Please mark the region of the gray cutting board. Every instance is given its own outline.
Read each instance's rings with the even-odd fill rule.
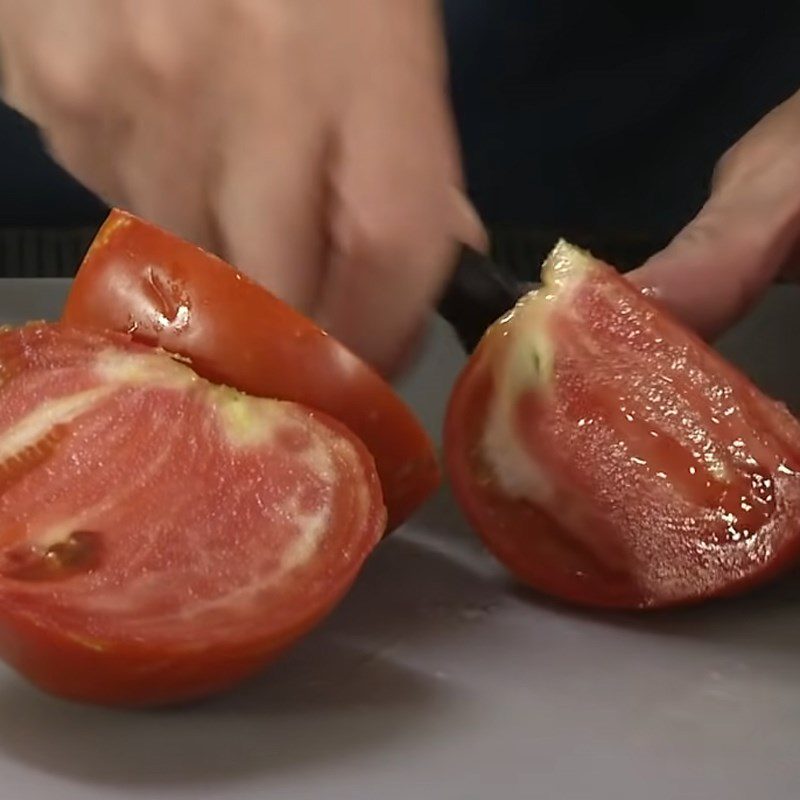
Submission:
[[[789,580],[749,598],[689,611],[641,618],[582,614],[562,609],[516,588],[469,533],[445,491],[422,514],[380,548],[350,596],[327,624],[263,676],[229,696],[187,711],[124,713],[75,706],[40,695],[6,670],[0,669],[0,800],[215,799],[374,800],[796,800],[800,795],[800,580]],[[800,409],[800,292],[785,288],[774,292],[756,316],[730,336],[724,347],[765,386]],[[424,360],[402,388],[432,430],[438,433],[448,388],[462,361],[456,344],[443,328],[435,328]],[[11,322],[57,315],[68,285],[59,281],[0,281],[0,319]]]

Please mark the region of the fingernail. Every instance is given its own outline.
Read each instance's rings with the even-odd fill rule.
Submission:
[[[455,212],[455,219],[454,223],[455,233],[460,242],[484,253],[489,249],[489,236],[475,207],[464,192],[453,186],[453,205]]]

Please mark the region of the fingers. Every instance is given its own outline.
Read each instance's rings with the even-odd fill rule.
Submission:
[[[715,337],[740,318],[778,275],[789,266],[800,237],[800,105],[793,99],[770,114],[726,155],[718,165],[711,197],[699,214],[667,247],[629,277],[640,285],[650,287],[670,309],[701,334],[709,338]]]
[[[447,199],[434,200],[435,189],[425,180],[405,183],[382,159],[371,163],[363,163],[359,169],[371,176],[344,200],[334,227],[334,246],[318,317],[324,327],[363,357],[390,374],[425,322],[455,260],[458,240],[484,246],[474,214],[465,213],[465,201],[457,197],[455,188]],[[383,192],[378,185],[385,182]]]
[[[244,2],[120,3],[111,10],[99,0],[36,2],[37,16],[0,0],[20,25],[13,31],[6,24],[0,36],[4,56],[14,52],[10,83],[21,106],[33,109],[55,155],[73,174],[109,202],[119,204],[224,257],[303,312],[310,313],[364,357],[390,372],[412,347],[452,267],[459,241],[485,248],[483,228],[462,192],[460,160],[446,96],[446,60],[436,0],[378,3],[373,0],[339,0],[335,3],[298,3],[291,0]],[[63,38],[66,27],[77,35]]]
[[[747,205],[727,204],[712,200],[694,221],[683,230],[665,250],[655,256],[630,276],[637,284],[653,289],[661,301],[689,325],[707,338],[715,337],[745,314],[778,274],[789,252],[794,229],[799,221],[797,215],[776,204],[754,208]]]
[[[322,276],[320,268],[325,244],[323,222],[324,191],[322,131],[319,126],[302,124],[279,127],[265,125],[247,128],[257,135],[244,135],[231,144],[222,166],[217,188],[212,188],[214,228],[213,236],[220,254],[282,299],[305,313],[310,313],[315,301]]]
[[[330,332],[384,372],[393,373],[417,337],[453,265],[458,241],[485,248],[485,235],[474,210],[461,192],[455,141],[442,97],[428,86],[424,96],[395,97],[375,103],[369,99],[346,122],[341,134],[339,157],[333,175],[331,260],[318,311],[319,320]]]

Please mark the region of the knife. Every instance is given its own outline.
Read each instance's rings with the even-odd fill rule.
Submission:
[[[490,258],[467,246],[462,246],[451,278],[438,304],[438,312],[454,329],[464,349],[469,353],[473,352],[489,326],[513,308],[521,297],[536,286],[535,285],[518,280],[511,270],[497,263]]]

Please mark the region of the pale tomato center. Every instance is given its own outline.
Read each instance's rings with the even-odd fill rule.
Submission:
[[[239,624],[279,625],[303,595],[311,609],[333,580],[348,582],[354,569],[383,530],[370,493],[376,477],[349,439],[307,410],[290,403],[250,397],[203,381],[184,364],[146,348],[107,348],[76,364],[23,371],[0,388],[0,548],[1,589],[8,605],[36,597],[49,617],[73,624],[75,614],[88,615],[95,633],[112,627],[174,637],[177,622],[183,636],[200,626],[206,634],[235,635]]]

